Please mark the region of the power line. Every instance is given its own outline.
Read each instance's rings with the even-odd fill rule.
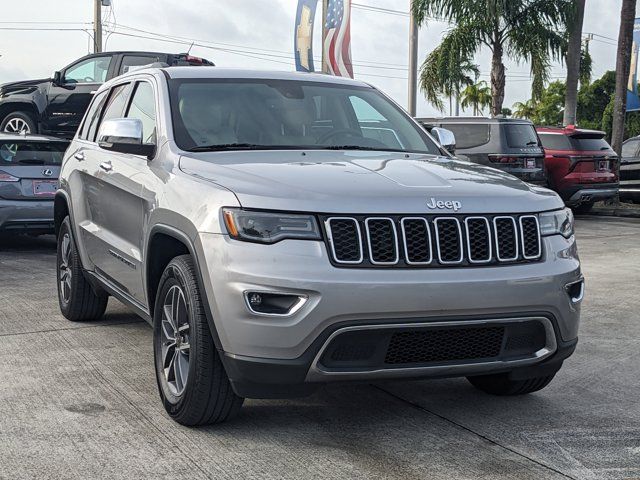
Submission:
[[[409,12],[396,10],[380,7],[357,3],[351,3],[352,7],[359,9],[394,15],[407,17],[411,16]]]

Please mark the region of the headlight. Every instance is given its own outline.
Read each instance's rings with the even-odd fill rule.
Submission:
[[[249,211],[236,208],[223,208],[223,216],[228,232],[233,239],[271,244],[284,239],[299,239],[318,240],[322,238],[316,219],[313,215],[295,214],[272,212]]]
[[[539,217],[540,231],[542,236],[546,236],[559,234],[566,238],[571,237],[574,233],[574,217],[571,209],[567,208],[564,209],[540,214]]]

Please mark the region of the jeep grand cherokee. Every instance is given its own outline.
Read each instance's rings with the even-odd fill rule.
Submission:
[[[57,280],[61,312],[71,321],[95,320],[103,315],[110,294],[127,304],[152,325],[156,375],[164,407],[181,424],[196,425],[225,421],[237,412],[245,398],[279,398],[305,395],[327,382],[461,376],[486,393],[514,396],[545,388],[576,345],[583,284],[570,211],[553,191],[523,182],[499,170],[454,159],[406,113],[373,86],[357,81],[320,75],[177,67],[136,71],[109,82],[98,91],[63,163],[55,209],[58,240]]]

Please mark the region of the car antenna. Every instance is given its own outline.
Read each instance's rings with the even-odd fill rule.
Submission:
[[[194,42],[192,42],[187,52],[186,51],[186,55],[189,55],[191,50],[194,45]]]

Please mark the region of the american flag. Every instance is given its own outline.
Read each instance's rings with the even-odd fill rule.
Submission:
[[[351,0],[328,0],[327,9],[327,14],[325,26],[326,30],[326,35],[324,41],[324,49],[328,73],[333,75],[353,78],[353,70],[351,56],[350,16],[351,10]]]

